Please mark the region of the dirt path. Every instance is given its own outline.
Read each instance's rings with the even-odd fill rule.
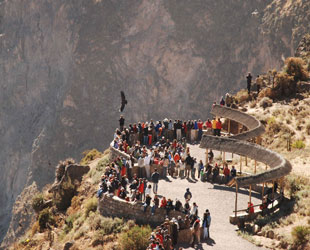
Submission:
[[[205,210],[209,208],[212,219],[210,230],[211,241],[205,242],[198,246],[198,249],[210,249],[208,248],[224,250],[227,249],[233,250],[246,249],[244,250],[255,249],[262,249],[238,236],[236,230],[236,226],[229,224],[229,216],[233,213],[235,201],[235,189],[220,185],[215,185],[206,182],[204,183],[199,180],[174,179],[169,177],[169,181],[161,180],[159,184],[159,194],[173,199],[177,198],[181,200],[184,205],[184,194],[187,187],[190,188],[193,195],[191,202],[196,202],[199,207],[199,216],[202,217]],[[244,190],[241,190],[238,195],[238,209],[246,208],[248,200],[248,192]],[[205,155],[205,149],[200,149],[198,145],[190,146],[191,150],[191,154],[199,160],[202,159],[204,163]],[[261,203],[259,199],[253,197],[252,200],[254,204]],[[181,246],[185,249],[193,249],[188,246]]]

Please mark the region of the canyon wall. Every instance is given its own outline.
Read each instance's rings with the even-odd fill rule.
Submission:
[[[233,0],[199,0],[195,1],[175,0],[106,0],[44,0],[0,0],[0,139],[1,146],[0,155],[1,172],[0,183],[0,242],[4,236],[11,220],[13,203],[25,187],[34,183],[40,189],[54,179],[54,168],[60,160],[70,157],[79,159],[83,151],[94,147],[102,150],[108,146],[115,128],[118,124],[119,91],[124,90],[128,100],[125,112],[126,123],[140,120],[161,119],[166,117],[186,119],[208,118],[211,104],[227,92],[235,91],[245,86],[245,75],[249,70],[255,75],[272,68],[281,68],[282,58],[292,55],[300,39],[309,28],[309,3],[305,0],[288,1],[272,0]]]

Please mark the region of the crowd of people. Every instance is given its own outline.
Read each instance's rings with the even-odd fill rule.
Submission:
[[[191,220],[187,214],[184,219],[180,215],[177,219],[173,217],[170,221],[167,217],[165,221],[152,232],[149,245],[147,249],[150,250],[174,249],[178,242],[178,238],[180,230],[190,230],[192,238],[191,239],[191,245],[193,246],[200,243],[201,232],[200,228],[203,228],[203,240],[210,238],[209,228],[211,224],[211,216],[208,208],[204,213],[202,221],[196,216],[195,220]],[[184,248],[179,248],[181,250]]]
[[[125,120],[122,115],[119,120],[120,128],[115,130],[113,146],[116,148],[126,152],[128,151],[137,144],[144,145],[148,147],[158,142],[163,138],[168,139],[171,141],[175,140],[179,141],[184,140],[191,142],[199,142],[201,139],[203,134],[203,130],[207,130],[212,131],[213,135],[220,136],[222,128],[222,123],[220,119],[215,119],[215,117],[212,121],[209,119],[204,122],[200,120],[188,120],[188,121],[165,119],[162,121],[139,122],[138,124],[129,124],[127,128],[125,125]]]
[[[166,214],[166,220],[162,225],[156,228],[151,237],[149,249],[170,249],[169,246],[174,246],[177,244],[178,234],[179,230],[189,229],[193,237],[192,244],[200,243],[200,226],[204,227],[204,238],[209,238],[209,228],[211,221],[211,217],[209,212],[207,209],[201,224],[198,214],[198,206],[196,202],[190,203],[191,198],[192,200],[192,194],[187,187],[184,197],[184,204],[178,199],[173,200],[164,196],[159,198],[154,180],[156,177],[158,182],[158,175],[157,168],[152,175],[152,184],[145,178],[138,178],[135,173],[131,181],[130,182],[126,176],[121,176],[116,170],[120,164],[124,165],[124,163],[119,163],[120,159],[118,158],[111,163],[105,170],[101,178],[100,187],[97,194],[98,197],[107,194],[118,197],[126,201],[141,205],[144,213],[149,213],[152,215],[156,214],[157,209],[163,209]],[[178,219],[173,218],[169,220],[170,211],[177,211],[184,214],[184,216],[178,216]]]
[[[212,175],[212,181],[215,181],[221,170],[217,162],[213,167],[213,161],[214,155],[211,149],[208,154],[208,161],[205,165],[202,160],[198,161],[191,156],[189,147],[186,146],[187,141],[195,142],[201,139],[203,129],[209,130],[213,135],[217,136],[221,135],[222,124],[220,119],[207,120],[206,122],[198,121],[165,120],[154,122],[152,121],[125,126],[125,119],[121,116],[119,121],[120,127],[115,132],[113,142],[111,146],[127,154],[127,157],[117,157],[106,167],[101,178],[100,187],[97,194],[99,198],[104,194],[115,196],[128,202],[133,202],[139,204],[144,213],[156,214],[157,209],[164,209],[166,214],[166,221],[154,231],[150,239],[150,245],[148,249],[169,249],[177,244],[178,232],[185,229],[190,229],[192,237],[192,244],[200,243],[200,227],[203,227],[203,237],[206,238],[210,237],[209,230],[211,219],[209,209],[205,212],[201,220],[198,216],[198,205],[194,202],[190,204],[192,195],[188,188],[184,195],[184,204],[178,199],[174,199],[158,196],[158,184],[160,178],[165,178],[169,175],[173,177],[188,178],[198,179]],[[222,170],[227,182],[232,178],[236,176],[236,170],[233,166],[231,170],[224,164]],[[183,216],[169,220],[169,213],[174,210],[184,214]],[[155,165],[155,170],[150,167]],[[138,171],[134,171],[135,166]]]

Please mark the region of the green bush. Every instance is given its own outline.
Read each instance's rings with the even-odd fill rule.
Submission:
[[[128,231],[121,234],[120,241],[121,248],[124,250],[130,249],[133,250],[144,250],[148,247],[150,234],[151,234],[151,230],[150,226],[141,226],[143,227],[138,226],[134,226],[129,230]]]
[[[120,233],[125,228],[127,223],[124,222],[123,219],[118,218],[104,217],[97,212],[94,213],[90,212],[89,216],[89,220],[90,228],[93,230],[100,230],[100,231],[102,235],[115,234]]]
[[[67,217],[65,221],[64,229],[63,229],[66,234],[70,232],[73,228],[74,222],[79,216],[78,212],[77,214],[73,214]]]
[[[97,208],[98,201],[96,197],[92,197],[94,198],[91,198],[86,202],[85,207],[85,216],[88,217],[90,212],[92,212],[90,211],[96,212]]]
[[[35,212],[39,213],[44,207],[44,198],[42,193],[38,193],[40,194],[35,195],[33,199],[32,200],[32,208],[33,208]]]
[[[97,158],[102,157],[102,153],[100,152],[96,149],[91,149],[93,150],[84,151],[83,153],[83,157],[81,161],[80,162],[81,165],[86,165],[90,162]]]
[[[309,240],[310,232],[310,228],[306,226],[297,226],[292,229],[291,233],[293,237],[294,243],[297,245],[302,245],[308,242]]]
[[[48,208],[43,209],[41,212],[40,212],[38,220],[40,229],[41,230],[46,229],[48,224],[54,224],[55,222],[55,221]]]
[[[297,149],[301,149],[305,148],[305,144],[302,140],[298,140],[294,142],[293,141],[292,147]]]
[[[276,123],[276,121],[275,117],[271,116],[273,117],[270,117],[267,121],[268,125]]]
[[[292,175],[293,174],[286,176],[284,180],[285,180],[285,186],[288,190],[290,194],[291,198],[298,198],[298,194],[297,194],[300,190],[304,189],[304,187],[309,185],[309,180],[306,178],[300,176]]]
[[[102,171],[107,167],[105,166],[109,165],[109,155],[105,156],[102,160],[99,161],[96,167],[97,172],[98,171]]]

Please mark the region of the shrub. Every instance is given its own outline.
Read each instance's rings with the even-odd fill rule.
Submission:
[[[259,105],[259,106],[264,108],[264,109],[268,107],[271,107],[273,102],[269,97],[264,97],[260,100]]]
[[[102,157],[102,153],[100,152],[96,149],[91,149],[93,150],[84,151],[83,153],[83,157],[81,161],[80,162],[81,165],[86,165],[90,162],[97,158],[98,158]]]
[[[44,198],[42,193],[38,193],[40,194],[35,195],[33,199],[32,200],[32,208],[33,208],[35,212],[39,213],[44,207]]]
[[[120,241],[121,248],[124,250],[130,249],[133,250],[145,250],[147,247],[149,242],[149,238],[151,233],[151,229],[150,226],[141,226],[143,227],[138,226],[134,226],[129,230],[128,231],[121,234]]]
[[[94,213],[90,213],[89,217],[90,227],[93,230],[100,230],[103,235],[114,234],[119,233],[125,228],[126,224],[123,220],[124,219],[116,218],[104,217],[98,213],[96,212]]]
[[[288,75],[293,76],[295,81],[306,81],[308,78],[307,72],[305,68],[306,64],[304,60],[300,58],[296,57],[290,57],[285,60],[285,71]]]
[[[309,241],[310,229],[309,227],[305,226],[297,226],[292,229],[291,233],[293,237],[294,243],[297,245],[302,245],[308,242]]]
[[[90,212],[93,211],[94,213],[97,209],[97,205],[98,201],[96,197],[95,197],[88,199],[88,200],[85,205],[85,216],[88,217]]]
[[[310,124],[309,122],[306,126],[306,129],[307,135],[310,135]]]
[[[277,99],[278,98],[284,96],[289,96],[296,93],[296,88],[297,90],[296,83],[294,80],[294,77],[289,75],[286,73],[285,73],[282,72],[277,74],[276,81],[275,90]]]
[[[65,225],[63,231],[64,229],[65,234],[69,233],[72,229],[74,224],[74,222],[79,216],[78,212],[77,214],[74,214],[67,217],[65,221]]]
[[[48,224],[54,224],[55,222],[55,221],[48,208],[43,209],[41,212],[40,212],[38,220],[40,229],[41,230],[46,229]]]
[[[250,95],[249,95],[247,90],[245,89],[244,89],[240,90],[240,91],[236,93],[235,98],[236,103],[241,104],[245,102],[247,102],[251,100],[252,99]]]
[[[291,175],[287,175],[289,176],[286,176],[284,180],[285,180],[285,186],[288,190],[291,197],[299,198],[297,196],[297,192],[301,190],[302,190],[305,185],[309,185],[308,181],[307,179],[300,176]]]
[[[305,144],[302,140],[298,140],[294,142],[293,141],[292,147],[297,149],[301,149],[305,148]]]
[[[53,199],[53,203],[56,205],[57,209],[61,211],[65,211],[71,204],[71,202],[72,196],[73,198],[76,193],[76,189],[74,185],[72,184],[70,179],[66,180],[68,181],[62,183],[61,187],[57,193],[55,193],[55,195]]]
[[[108,155],[106,156],[101,160],[99,161],[96,167],[96,170],[99,171],[103,171],[108,164],[109,166],[109,157]]]

